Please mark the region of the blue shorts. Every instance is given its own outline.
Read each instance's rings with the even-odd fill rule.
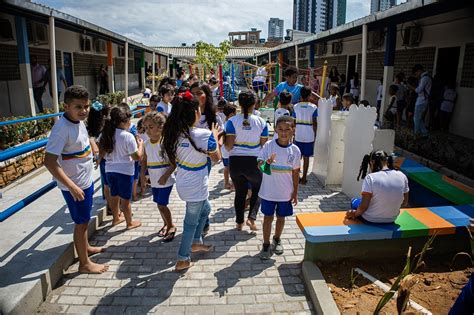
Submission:
[[[278,217],[283,217],[292,216],[293,214],[293,206],[290,201],[282,202],[269,201],[264,199],[261,199],[261,212],[266,216],[274,216],[276,209],[276,213]]]
[[[302,142],[294,141],[294,144],[300,149],[301,153],[302,156],[307,157],[312,157],[314,154],[314,142]]]
[[[127,175],[119,173],[111,172],[107,173],[107,180],[109,184],[111,197],[118,196],[123,199],[130,200],[132,199],[132,192],[134,177],[133,175]]]
[[[72,195],[69,191],[65,191],[61,190],[69,210],[71,217],[75,224],[86,224],[90,221],[93,202],[94,186],[93,183],[90,187],[84,190],[84,201],[75,201]]]
[[[224,167],[228,167],[229,165],[229,159],[228,158],[224,158],[222,159]]]
[[[140,163],[139,161],[135,161],[134,168],[134,173],[133,178],[134,180],[138,180],[139,178],[140,173],[141,169]]]
[[[169,203],[169,199],[173,186],[174,185],[172,185],[168,187],[158,188],[152,187],[153,199],[154,202],[161,206],[167,206]]]
[[[100,169],[100,173],[103,185],[106,186],[108,186],[108,183],[106,174],[105,170],[106,164],[106,160],[102,158],[100,162],[99,169]]]
[[[265,82],[255,81],[253,81],[252,84],[253,89],[257,94],[259,90],[260,91],[268,92],[268,88]]]

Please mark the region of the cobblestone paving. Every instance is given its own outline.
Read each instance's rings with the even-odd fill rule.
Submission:
[[[301,264],[304,248],[304,239],[297,226],[294,217],[288,219],[282,236],[285,252],[280,256],[273,255],[270,261],[261,261],[258,256],[262,240],[261,231],[251,234],[247,229],[240,232],[235,230],[233,203],[234,194],[223,188],[222,165],[212,168],[210,183],[210,199],[212,207],[210,232],[204,242],[214,245],[214,251],[206,254],[193,255],[195,265],[186,273],[180,274],[173,271],[177,248],[181,238],[184,205],[174,189],[169,203],[179,232],[172,243],[162,243],[156,234],[163,224],[158,211],[149,194],[133,204],[134,217],[142,220],[143,226],[133,231],[124,231],[124,224],[110,229],[110,221],[92,237],[91,244],[108,247],[106,251],[92,258],[98,262],[110,264],[110,271],[99,275],[81,275],[77,273],[78,263],[69,268],[57,288],[53,290],[39,309],[38,313],[54,313],[137,314],[150,313],[169,314],[286,313],[313,313],[309,298],[306,294],[301,273]],[[347,209],[349,199],[341,193],[322,188],[312,174],[307,185],[300,188],[299,201],[295,213]]]

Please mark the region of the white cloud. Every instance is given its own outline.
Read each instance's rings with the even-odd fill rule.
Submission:
[[[36,2],[51,6],[59,10],[116,32],[148,45],[179,45],[183,42],[190,44],[201,40],[216,44],[228,38],[228,31],[248,30],[253,27],[262,30],[261,36],[265,38],[267,35],[268,21],[270,17],[277,17],[285,20],[285,28],[292,28],[292,0],[239,0],[233,1],[201,0],[197,1],[185,0],[166,0],[154,1],[139,0],[135,1],[109,0],[96,1],[92,0],[75,1],[69,0],[60,1],[56,0],[36,0]]]

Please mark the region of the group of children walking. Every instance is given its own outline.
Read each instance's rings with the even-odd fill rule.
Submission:
[[[46,149],[45,165],[57,181],[75,224],[74,242],[79,258],[79,271],[85,273],[100,273],[108,270],[108,266],[92,262],[88,256],[103,250],[90,246],[87,237],[87,228],[93,204],[93,167],[100,167],[108,208],[113,216],[112,225],[118,225],[125,221],[127,230],[137,228],[142,224],[133,218],[131,207],[135,187],[139,185],[143,193],[149,185],[163,221],[163,227],[157,232],[164,242],[173,241],[178,229],[173,221],[172,210],[168,207],[171,191],[175,185],[180,199],[187,203],[181,240],[177,253],[176,272],[192,267],[191,253],[210,251],[212,247],[202,242],[209,228],[210,205],[208,183],[211,166],[223,160],[225,188],[235,190],[236,229],[242,230],[244,223],[253,231],[257,230],[256,220],[259,207],[264,215],[261,259],[269,259],[272,249],[275,254],[283,254],[283,247],[280,239],[286,217],[293,215],[293,205],[297,204],[298,183],[305,184],[310,155],[312,157],[316,128],[317,106],[308,101],[311,91],[308,87],[297,91],[298,99],[279,85],[274,92],[280,96],[280,114],[275,121],[275,136],[270,142],[267,122],[260,117],[255,107],[258,102],[254,91],[242,91],[238,97],[240,113],[234,104],[222,100],[215,107],[209,85],[196,82],[188,88],[182,86],[175,95],[175,87],[163,81],[159,89],[160,96],[151,95],[150,110],[140,121],[137,129],[131,122],[132,114],[128,105],[124,103],[113,107],[95,102],[89,105],[89,94],[84,87],[76,85],[67,88],[64,97],[64,115],[54,124]],[[270,242],[272,222],[276,212],[277,219],[272,248]],[[244,217],[248,196],[250,209],[246,222]],[[300,179],[300,162],[302,156],[304,161],[303,175]],[[294,101],[294,107],[287,106]]]

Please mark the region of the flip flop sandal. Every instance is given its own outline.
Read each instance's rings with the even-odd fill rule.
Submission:
[[[171,232],[170,232],[163,238],[163,242],[171,242],[175,237],[175,235],[177,231],[175,228],[175,231]]]
[[[166,236],[165,232],[166,228],[166,226],[164,226],[158,231],[157,235],[160,237],[164,237]]]

